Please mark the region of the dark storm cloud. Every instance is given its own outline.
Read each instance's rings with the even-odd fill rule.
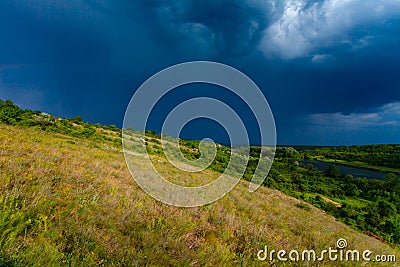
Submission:
[[[185,43],[185,38],[190,39],[198,44],[206,46],[211,54],[218,54],[218,56],[238,56],[253,52],[260,39],[262,31],[265,27],[268,19],[262,11],[255,7],[248,5],[245,1],[219,0],[217,1],[145,1],[141,2],[140,6],[144,12],[155,19],[150,25],[153,30],[161,30],[160,36],[164,40],[166,44],[177,44],[182,42],[182,36]]]
[[[166,67],[163,47],[153,43],[149,38],[146,31],[133,18],[138,18],[139,15],[132,6],[129,13],[122,13],[122,8],[117,5],[107,5],[103,7],[97,5],[98,9],[92,9],[93,5],[80,1],[70,1],[66,6],[57,1],[22,1],[11,4],[1,3],[1,43],[4,48],[0,49],[2,64],[25,64],[24,68],[2,72],[2,97],[16,98],[22,105],[34,102],[32,88],[41,91],[45,97],[38,97],[36,101],[41,101],[41,108],[63,116],[72,116],[81,114],[87,119],[120,124],[120,120],[115,119],[115,113],[122,114],[133,88],[138,86],[145,75],[149,75],[161,66]],[[21,93],[13,97],[15,90]],[[110,107],[111,112],[103,107]]]
[[[278,140],[282,143],[304,143],[311,131],[325,132],[319,127],[315,127],[315,116],[324,114],[329,118],[338,118],[335,113],[345,117],[351,114],[368,114],[387,105],[400,101],[400,85],[397,72],[400,67],[400,3],[396,0],[326,0],[322,1],[292,0],[277,1],[273,0],[171,1],[107,1],[84,0],[55,1],[19,0],[11,2],[0,1],[0,98],[10,98],[25,107],[39,109],[61,116],[73,116],[80,115],[92,122],[114,123],[120,126],[125,108],[135,89],[152,74],[170,65],[193,60],[214,60],[231,65],[246,73],[259,85],[268,99],[275,114],[278,127]],[[340,140],[367,142],[374,139],[363,129],[359,129],[359,135],[337,134],[334,141],[325,141],[340,143]],[[390,132],[387,127],[395,129],[396,125],[385,125],[381,132]],[[349,126],[340,124],[343,129]]]

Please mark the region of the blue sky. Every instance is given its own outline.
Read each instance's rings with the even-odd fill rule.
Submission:
[[[62,117],[82,116],[87,122],[122,125],[125,110],[133,93],[150,76],[168,66],[192,60],[210,60],[230,65],[242,71],[257,83],[268,100],[275,117],[279,144],[345,145],[375,143],[400,143],[400,4],[400,0],[313,0],[169,1],[53,0],[0,1],[0,98],[12,100],[24,108],[37,109]],[[176,93],[160,112],[167,113],[175,101],[201,95],[212,96],[229,102],[247,117],[248,110],[222,91],[204,86],[192,86],[188,93]],[[201,138],[207,135],[223,142],[226,136],[214,122],[198,121],[184,129],[184,138]],[[251,134],[257,135],[253,122],[249,119],[248,126]],[[149,127],[158,128],[157,122],[164,116],[160,115]]]

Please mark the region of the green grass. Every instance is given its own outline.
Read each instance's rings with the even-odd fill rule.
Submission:
[[[399,251],[375,239],[362,234],[339,222],[322,211],[278,191],[263,187],[253,194],[248,192],[248,182],[242,180],[235,189],[219,201],[206,206],[195,208],[177,208],[160,203],[147,195],[135,184],[126,167],[123,154],[113,146],[113,141],[98,141],[71,137],[30,128],[0,125],[0,238],[0,266],[258,266],[267,264],[258,261],[256,257],[257,251],[267,245],[272,249],[311,249],[322,250],[335,245],[337,238],[347,238],[350,248],[369,249],[381,254],[395,254],[399,257]],[[335,263],[323,261],[317,266],[339,266]],[[212,179],[216,173],[205,172],[203,179]],[[171,171],[163,162],[158,162],[160,170]],[[288,263],[284,266],[308,266],[308,264]],[[138,164],[143,158],[136,157]],[[356,263],[345,266],[360,266]]]
[[[346,238],[354,249],[370,249],[381,254],[398,254],[398,250],[360,233],[366,229],[371,236],[391,242],[398,240],[397,210],[400,210],[396,190],[398,184],[394,176],[384,182],[366,181],[344,177],[327,177],[315,170],[294,164],[303,156],[292,148],[281,147],[277,149],[276,160],[264,185],[280,190],[297,198],[290,197],[278,191],[263,187],[253,194],[248,193],[248,183],[242,180],[233,191],[217,202],[203,207],[188,209],[181,209],[162,204],[151,198],[138,188],[127,170],[121,147],[121,131],[114,126],[93,125],[83,122],[81,118],[61,119],[37,111],[21,110],[10,101],[0,101],[0,266],[256,266],[265,264],[256,259],[257,251],[267,245],[271,249],[325,249],[334,245],[338,238]],[[165,158],[161,149],[160,136],[149,130],[146,134],[146,147],[156,169],[172,182],[188,186],[196,186],[212,181],[224,170],[229,159],[229,148],[217,144],[217,157],[208,170],[189,175],[172,166]],[[359,155],[369,162],[378,162],[377,153],[382,153],[391,165],[396,165],[396,145],[342,148],[324,148],[313,150],[328,159],[328,155],[351,158]],[[187,159],[193,160],[199,157],[199,141],[179,140],[179,147]],[[244,178],[249,180],[258,160],[261,147],[251,147],[250,160]],[[145,164],[141,155],[132,155],[134,164],[140,166]],[[348,182],[363,189],[359,196],[353,195],[355,188],[348,188]],[[134,151],[139,147],[133,135],[128,142]],[[338,266],[334,263],[325,261],[318,266]],[[326,213],[331,214],[352,227],[345,226]],[[302,199],[326,211],[322,211],[298,199]],[[368,211],[379,213],[380,217],[372,216]],[[342,208],[336,207],[333,201],[343,204]],[[289,263],[284,266],[298,266],[303,264]],[[382,209],[392,213],[389,218]]]

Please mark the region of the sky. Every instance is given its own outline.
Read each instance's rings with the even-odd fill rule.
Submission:
[[[154,74],[169,66],[190,61],[214,61],[229,65],[243,72],[257,84],[268,101],[275,119],[278,145],[342,145],[392,143],[400,143],[400,0],[267,0],[179,1],[149,0],[145,1],[111,0],[15,0],[0,2],[0,99],[10,99],[23,108],[39,110],[61,117],[81,116],[86,122],[121,125],[128,103],[139,86]],[[210,96],[225,102],[239,113],[245,122],[252,143],[257,143],[259,132],[249,109],[222,88],[197,83],[176,90],[161,103],[148,124],[149,128],[158,129],[165,115],[181,101],[197,96]],[[203,119],[191,122],[182,130],[182,137],[197,139],[208,137],[226,143],[227,135],[218,123]]]

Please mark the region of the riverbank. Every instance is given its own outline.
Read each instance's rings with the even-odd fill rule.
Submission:
[[[310,164],[312,165],[320,171],[324,172],[325,171],[332,165],[337,167],[339,171],[340,174],[343,175],[349,174],[353,176],[353,177],[362,178],[366,178],[372,180],[372,179],[383,180],[386,178],[387,174],[383,172],[373,170],[369,170],[361,168],[359,168],[351,166],[347,166],[334,161],[327,162],[323,161],[315,160],[302,160],[301,162],[306,165],[306,164]]]
[[[318,157],[314,159],[321,162],[322,162],[340,165],[356,168],[366,170],[377,172],[386,173],[386,174],[391,173],[400,174],[400,169],[390,168],[391,167],[376,166],[370,165],[363,162],[351,162],[344,160],[331,159],[325,158],[320,158]]]

